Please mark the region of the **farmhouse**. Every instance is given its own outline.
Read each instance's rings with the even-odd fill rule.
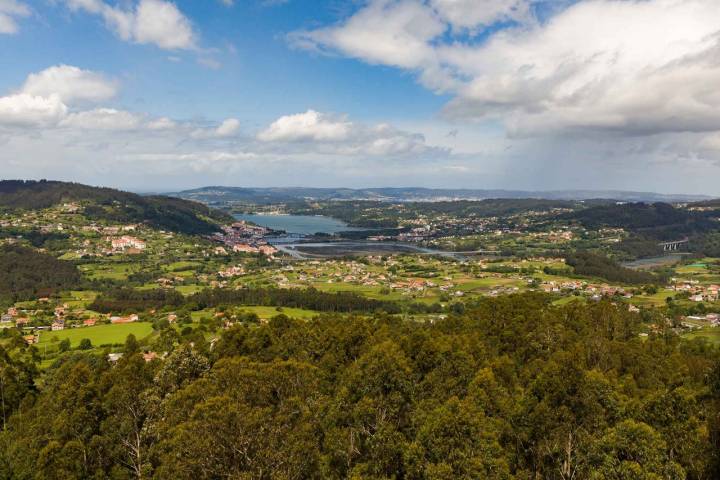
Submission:
[[[233,251],[237,253],[257,253],[259,250],[255,247],[252,246],[248,244],[240,243],[242,244],[237,244],[233,246]]]
[[[140,239],[130,236],[120,236],[122,237],[112,239],[111,242],[113,250],[118,251],[124,251],[129,249],[144,250],[146,247],[146,243]]]
[[[120,324],[131,323],[135,322],[139,320],[139,318],[137,314],[133,314],[125,317],[118,316],[114,316],[110,317],[110,320],[112,324]]]

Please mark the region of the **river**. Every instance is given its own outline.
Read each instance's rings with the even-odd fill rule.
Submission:
[[[633,269],[639,270],[656,268],[664,266],[669,266],[679,262],[685,254],[675,253],[677,254],[668,254],[661,256],[641,259],[623,263],[622,266]]]
[[[267,239],[269,243],[290,256],[299,259],[339,257],[349,255],[383,255],[397,253],[409,253],[425,255],[437,255],[451,258],[462,259],[462,255],[451,252],[447,252],[425,248],[411,243],[393,242],[383,242],[363,240],[343,241],[304,241],[300,238],[277,237]],[[350,227],[339,219],[321,216],[257,214],[234,215],[236,219],[251,222],[275,230],[281,230],[294,235],[311,236],[317,233],[334,234],[343,231],[357,231],[365,229]]]
[[[234,215],[236,219],[250,222],[275,230],[282,230],[289,234],[306,235],[313,235],[317,233],[332,234],[344,231],[356,231],[364,229],[350,227],[344,222],[334,218],[323,216],[291,215],[269,214],[238,214]]]

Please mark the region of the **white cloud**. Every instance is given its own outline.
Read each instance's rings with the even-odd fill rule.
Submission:
[[[180,11],[174,3],[158,0],[141,0],[137,8],[135,17],[134,40],[139,43],[151,43],[165,49],[186,49],[195,46],[195,37],[190,22]]]
[[[110,99],[117,93],[117,87],[114,81],[109,80],[100,74],[73,66],[63,65],[57,65],[29,75],[19,91],[0,98],[0,124],[7,126],[21,126],[52,127],[65,120],[70,112],[70,106],[77,102],[95,102]]]
[[[338,141],[346,139],[352,126],[344,117],[334,117],[312,110],[303,113],[283,116],[272,123],[269,127],[258,134],[259,139],[266,142],[275,141]]]
[[[581,2],[552,19],[547,25],[522,32],[511,32],[498,35],[481,48],[448,48],[441,53],[446,61],[462,67],[472,79],[462,88],[448,110],[451,115],[476,119],[499,114],[504,116],[510,129],[522,134],[561,129],[613,130],[636,133],[717,129],[720,124],[720,92],[707,87],[720,81],[720,65],[716,60],[719,52],[720,10],[715,2],[708,0],[650,0],[642,2],[605,1]]]
[[[219,127],[215,131],[217,137],[227,137],[235,135],[239,131],[240,127],[240,121],[234,118],[230,118],[223,121]]]
[[[13,126],[42,126],[55,124],[65,116],[67,112],[66,106],[57,95],[52,95],[48,97],[35,96],[23,93],[2,97],[0,97],[0,125]]]
[[[67,65],[58,65],[46,69],[38,73],[30,74],[21,89],[22,93],[35,96],[48,97],[54,95],[58,96],[64,103],[71,103],[77,101],[89,101],[96,102],[110,99],[117,94],[117,83],[98,73]]]
[[[332,49],[352,57],[358,58],[373,64],[383,64],[410,69],[415,69],[433,62],[435,54],[429,42],[442,33],[447,28],[437,14],[420,2],[413,0],[394,1],[390,0],[374,0],[341,25],[312,31],[298,32],[291,34],[290,39],[293,44],[302,48]]]
[[[140,0],[133,8],[127,9],[107,4],[101,0],[66,0],[70,8],[74,10],[83,10],[89,13],[101,16],[108,27],[112,29],[121,39],[141,44],[153,44],[163,49],[171,50],[196,48],[197,36],[190,21],[178,8],[174,2],[162,0]]]
[[[423,135],[403,131],[386,124],[370,126],[349,121],[346,116],[331,115],[311,110],[304,113],[282,116],[256,135],[261,142],[272,144],[278,151],[300,153],[313,152],[325,154],[385,156],[399,156],[411,154],[448,153],[447,150],[428,146]]]
[[[457,29],[471,29],[485,25],[491,25],[499,21],[513,21],[526,22],[530,20],[530,0],[431,0],[430,4],[445,21]]]
[[[143,120],[142,116],[125,111],[108,108],[101,108],[92,110],[79,112],[70,114],[60,122],[60,126],[84,130],[131,130],[140,127]]]
[[[19,91],[0,98],[0,126],[16,128],[41,127],[48,129],[57,127],[67,130],[98,130],[117,131],[138,129],[142,126],[152,130],[173,129],[176,125],[171,119],[163,118],[146,120],[146,116],[118,109],[105,107],[85,110],[78,108],[84,106],[89,102],[95,103],[110,99],[117,94],[117,83],[99,73],[67,65],[57,65],[29,75]]]
[[[0,34],[16,34],[19,30],[17,23],[18,18],[26,17],[30,15],[30,8],[25,4],[16,0],[0,0]]]
[[[618,132],[642,135],[664,132],[713,131],[720,128],[720,90],[714,87],[720,80],[720,11],[716,0],[583,0],[557,13],[543,24],[530,16],[527,1],[501,0],[373,0],[338,25],[292,34],[289,39],[297,46],[335,52],[373,64],[389,65],[417,73],[421,83],[431,89],[455,95],[445,113],[455,120],[501,120],[512,135],[537,135],[563,131],[582,132]],[[508,20],[516,20],[518,26],[496,30],[471,32],[469,38],[461,30]],[[472,39],[476,33],[488,36],[481,40]]]

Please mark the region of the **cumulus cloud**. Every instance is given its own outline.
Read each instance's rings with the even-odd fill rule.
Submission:
[[[69,7],[73,10],[84,11],[102,17],[108,27],[114,31],[117,36],[124,40],[140,44],[153,44],[163,49],[171,50],[196,48],[197,36],[190,21],[178,8],[174,2],[162,0],[141,0],[131,8],[126,9],[108,4],[101,0],[66,0]]]
[[[112,99],[117,94],[118,86],[117,82],[100,73],[81,69],[75,66],[57,65],[29,75],[20,89],[16,92],[0,97],[0,127],[22,129],[42,127],[46,129],[57,128],[79,130],[94,130],[117,131],[138,129],[142,126],[152,130],[172,129],[176,127],[176,123],[167,118],[149,119],[144,115],[113,108],[104,107],[88,108],[87,104],[94,104]]]
[[[389,65],[417,73],[421,83],[431,89],[455,95],[444,112],[453,119],[477,121],[500,119],[511,135],[535,135],[556,132],[618,132],[642,135],[664,132],[715,131],[720,124],[720,90],[714,87],[720,79],[720,11],[715,0],[588,0],[578,2],[542,23],[531,17],[528,2],[509,0],[428,0],[374,0],[337,25],[304,32],[296,32],[290,37],[295,46],[334,52],[373,64]],[[510,20],[516,22],[512,26],[483,32],[487,38],[477,40],[456,31]]]
[[[337,141],[346,139],[352,126],[344,117],[333,117],[313,110],[309,110],[304,113],[282,116],[275,121],[267,128],[258,134],[258,138],[263,141],[306,141],[310,140],[319,141]]]
[[[389,0],[374,0],[340,25],[311,31],[294,32],[290,37],[291,42],[298,47],[324,50],[331,49],[373,64],[382,64],[411,69],[434,63],[435,53],[430,41],[441,34],[447,28],[440,17],[431,9],[420,2],[412,0],[393,1]]]
[[[58,65],[46,69],[38,73],[33,73],[28,76],[21,89],[22,93],[30,95],[43,97],[58,96],[64,103],[71,103],[77,101],[87,101],[96,102],[110,99],[117,94],[117,83],[101,74],[67,65]]]
[[[319,153],[353,155],[394,156],[413,154],[440,153],[445,150],[428,146],[423,135],[403,131],[384,123],[370,126],[353,122],[345,116],[333,115],[309,110],[303,113],[282,116],[258,133],[257,137],[261,142],[270,143],[284,150],[291,148],[301,152],[314,151]]]
[[[91,118],[82,113],[72,113],[71,108],[73,104],[108,100],[117,94],[117,83],[98,73],[67,65],[57,65],[29,75],[18,92],[0,97],[0,125],[16,127],[25,126],[51,127],[70,120],[74,122],[82,121],[85,126]],[[95,111],[96,119],[102,124],[107,123],[96,115],[100,111]]]
[[[58,95],[52,95],[48,97],[36,96],[23,93],[19,94],[0,97],[0,125],[17,126],[40,126],[56,124],[59,121],[67,114],[67,106],[63,103]]]
[[[552,19],[548,24],[525,32],[498,35],[481,48],[447,48],[443,53],[445,60],[456,65],[466,64],[465,73],[472,78],[462,87],[448,109],[449,115],[477,119],[496,114],[506,115],[507,124],[512,131],[523,134],[562,129],[611,130],[641,134],[675,131],[717,130],[720,120],[720,92],[707,87],[720,79],[720,64],[717,60],[720,49],[720,10],[714,2],[707,0],[650,0],[645,2],[600,1],[580,3]]]
[[[30,16],[30,9],[26,4],[15,0],[0,0],[0,34],[14,34],[19,31],[19,27],[16,19]]]

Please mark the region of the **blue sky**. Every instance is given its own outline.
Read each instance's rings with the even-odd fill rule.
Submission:
[[[2,54],[1,88],[6,91],[22,83],[28,73],[40,71],[52,65],[67,64],[124,78],[119,104],[131,108],[143,108],[151,113],[181,118],[200,116],[209,118],[244,117],[258,121],[271,120],[289,111],[298,111],[311,107],[325,111],[343,111],[367,120],[402,118],[432,117],[442,105],[444,100],[416,84],[412,75],[389,68],[377,68],[352,60],[312,55],[289,48],[285,36],[289,32],[307,26],[336,20],[341,7],[329,8],[316,1],[295,1],[272,6],[254,0],[238,2],[229,8],[218,1],[186,1],[175,3],[193,22],[200,35],[200,46],[209,52],[201,55],[191,52],[162,50],[153,45],[129,45],[116,37],[94,16],[72,12],[61,2],[54,5],[37,2],[38,11],[42,10],[42,18],[27,19],[28,26],[14,36],[0,36]],[[221,63],[221,69],[199,68],[197,58],[208,58]],[[181,61],[170,61],[168,57],[177,57]]]
[[[0,0],[0,145],[0,162],[4,178],[58,178],[139,190],[168,190],[212,184],[267,186],[410,186],[533,189],[607,188],[720,194],[716,181],[720,163],[720,96],[707,88],[720,80],[720,67],[710,60],[718,47],[720,12],[712,0],[284,0]]]

